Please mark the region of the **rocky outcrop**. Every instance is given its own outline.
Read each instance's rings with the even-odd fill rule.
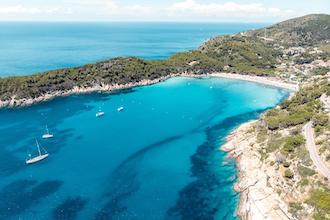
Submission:
[[[268,183],[270,168],[269,170],[266,164],[262,163],[261,156],[258,152],[258,148],[255,135],[249,131],[251,130],[255,121],[251,121],[242,125],[228,136],[227,143],[221,147],[222,150],[228,152],[230,156],[236,158],[239,175],[239,180],[234,187],[235,191],[240,192],[240,201],[237,213],[243,220],[262,220],[266,219],[273,220],[283,220],[292,219],[288,211],[288,207],[287,203],[283,201],[275,190]]]

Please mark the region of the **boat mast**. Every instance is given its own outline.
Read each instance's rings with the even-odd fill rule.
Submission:
[[[48,126],[46,124],[46,131],[48,135],[49,133]]]
[[[37,140],[36,141],[39,154],[40,157],[42,155],[41,152],[39,144]]]

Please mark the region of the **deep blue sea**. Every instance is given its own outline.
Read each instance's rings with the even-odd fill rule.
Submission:
[[[120,91],[110,94],[93,94],[65,97],[25,108],[0,110],[0,219],[48,220],[57,219],[84,219],[149,220],[236,220],[235,211],[239,197],[232,188],[237,179],[235,162],[219,149],[225,138],[234,128],[251,119],[255,119],[264,111],[275,106],[288,96],[287,91],[249,82],[215,78],[196,79],[177,77],[158,84]],[[121,55],[133,55],[151,59],[163,59],[176,52],[195,48],[208,38],[215,35],[233,33],[260,26],[252,24],[219,24],[139,23],[0,23],[0,71],[1,75],[25,74],[57,68],[80,65]],[[37,155],[36,138],[50,156],[39,163],[27,166],[25,161],[29,154]],[[54,139],[45,140],[41,138],[47,125]],[[96,119],[95,114],[101,108],[105,113],[104,117]],[[119,106],[126,108],[123,112],[116,111]]]
[[[117,56],[136,56],[148,59],[163,59],[179,51],[184,51],[194,49],[199,46],[208,39],[217,35],[239,33],[237,32],[265,26],[267,24],[209,23],[95,23],[46,23],[12,22],[0,23],[0,76],[17,75],[22,75],[54,69],[81,65],[111,58]]]

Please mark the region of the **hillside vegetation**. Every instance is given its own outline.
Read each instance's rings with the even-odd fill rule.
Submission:
[[[238,35],[236,36],[220,36],[212,39],[207,42],[198,49],[203,53],[219,62],[223,65],[229,67],[226,69],[232,72],[242,73],[244,74],[253,73],[259,75],[265,75],[273,73],[276,64],[278,63],[277,58],[282,54],[269,45],[257,38],[253,37],[247,37]]]
[[[273,39],[278,42],[284,45],[297,46],[312,46],[320,44],[321,42],[325,42],[329,43],[330,35],[330,15],[322,14],[314,14],[288,20],[263,29],[258,30],[249,32],[250,35],[267,38]]]
[[[260,151],[264,163],[269,165],[270,169],[274,169],[275,177],[273,177],[281,180],[273,182],[273,187],[282,198],[289,203],[291,214],[297,219],[311,219],[305,216],[310,216],[314,219],[328,219],[330,203],[330,187],[327,179],[317,175],[317,171],[313,165],[305,145],[305,139],[302,133],[302,127],[311,120],[313,123],[316,137],[322,137],[326,140],[315,144],[320,144],[324,151],[328,151],[329,149],[327,134],[330,134],[329,115],[323,111],[323,105],[320,100],[322,94],[330,95],[330,85],[328,80],[325,76],[324,78],[316,79],[301,87],[299,91],[275,109],[268,111],[261,119],[256,130],[257,140],[262,147]]]

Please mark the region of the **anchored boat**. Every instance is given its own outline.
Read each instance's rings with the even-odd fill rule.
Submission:
[[[47,124],[46,126],[46,133],[42,135],[42,138],[45,139],[53,138],[54,136],[54,135],[50,133]]]
[[[100,107],[97,113],[96,112],[96,117],[100,117],[105,115],[105,112],[102,111]]]
[[[31,164],[36,163],[42,160],[43,160],[49,156],[49,155],[45,149],[40,146],[38,141],[36,139],[36,141],[38,152],[39,155],[37,156],[32,158],[30,153],[29,155],[29,159],[26,160],[26,164]],[[41,151],[41,147],[45,153],[43,154]]]
[[[104,112],[99,110],[96,114],[96,117],[99,117],[104,116],[105,113]]]

